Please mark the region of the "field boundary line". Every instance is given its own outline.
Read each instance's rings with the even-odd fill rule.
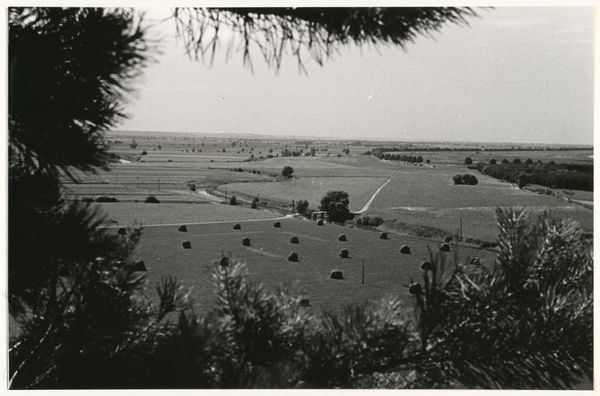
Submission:
[[[247,222],[270,221],[288,219],[294,216],[290,214],[285,216],[273,218],[265,219],[257,219],[235,220],[220,221],[200,222],[183,222],[164,224],[136,224],[142,227],[157,227],[168,226],[191,225],[221,224],[234,223]],[[111,225],[109,226],[100,226],[96,228],[103,228],[101,229],[110,228],[118,228],[125,227],[125,225],[123,226],[116,225],[116,226]]]

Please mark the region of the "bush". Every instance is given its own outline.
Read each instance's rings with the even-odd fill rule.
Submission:
[[[229,203],[230,205],[234,205],[234,206],[238,204],[237,199],[235,195],[232,195],[230,198]]]
[[[494,159],[491,159],[489,162],[489,164],[493,165],[497,163],[498,162]]]
[[[146,203],[160,203],[160,201],[154,196],[153,196],[149,195],[151,196],[147,196],[144,201]]]
[[[140,155],[147,155],[147,150],[146,152],[145,150],[141,152]]]
[[[474,175],[468,174],[464,174],[462,175],[456,175],[453,177],[453,181],[455,185],[475,185],[479,184],[477,179]]]
[[[348,193],[341,191],[329,191],[321,200],[319,209],[328,213],[330,220],[338,222],[344,221],[352,217],[349,210],[349,197]]]
[[[118,202],[117,198],[113,196],[99,196],[95,198],[95,202]]]
[[[293,174],[294,170],[291,166],[284,166],[283,170],[282,171],[282,176],[288,178]]]
[[[470,157],[466,157],[464,161],[464,164],[467,165],[471,165],[473,162],[471,158]]]

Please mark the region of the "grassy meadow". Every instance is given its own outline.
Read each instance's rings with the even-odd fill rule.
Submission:
[[[399,294],[410,307],[411,302],[407,289],[411,280],[420,280],[422,275],[420,268],[421,261],[429,260],[428,246],[434,252],[445,255],[449,263],[453,262],[455,254],[459,263],[473,257],[479,257],[483,265],[493,263],[494,253],[486,251],[452,247],[453,252],[439,253],[439,243],[391,235],[386,240],[378,238],[380,233],[327,224],[319,227],[316,222],[292,218],[280,220],[281,228],[273,227],[274,221],[258,221],[240,222],[241,230],[233,230],[233,223],[187,225],[188,232],[178,232],[178,225],[145,228],[136,258],[144,260],[148,271],[149,291],[153,293],[153,287],[161,276],[174,275],[186,286],[193,287],[192,294],[199,311],[209,310],[215,300],[211,274],[222,254],[244,260],[251,280],[262,282],[266,287],[274,288],[284,283],[297,284],[309,299],[312,307],[338,312],[346,303],[359,303],[368,299],[378,298],[390,293]],[[345,280],[333,280],[328,277],[333,269],[342,270]],[[286,259],[292,251],[298,254],[299,262],[291,262]],[[399,254],[401,245],[410,246],[411,254]],[[344,248],[348,249],[350,258],[339,258],[339,252]],[[182,241],[191,241],[192,249],[183,249]],[[251,246],[243,246],[241,240],[246,237],[250,238]],[[364,259],[365,265],[365,284],[362,285],[362,263]],[[347,235],[347,242],[337,241],[340,234]],[[298,237],[299,244],[289,243],[292,236]]]
[[[136,257],[145,261],[151,290],[162,275],[173,275],[191,287],[200,310],[208,309],[214,300],[210,275],[222,253],[246,260],[250,278],[273,288],[280,284],[297,282],[314,307],[337,311],[344,304],[395,293],[407,297],[406,285],[421,277],[420,263],[429,257],[427,246],[437,252],[440,241],[406,237],[402,227],[430,227],[449,235],[456,235],[462,220],[463,237],[492,242],[496,240],[495,207],[524,206],[536,214],[548,210],[562,218],[574,218],[588,231],[593,231],[593,192],[552,190],[552,195],[537,194],[533,185],[521,190],[516,185],[500,181],[468,169],[463,161],[469,155],[474,162],[514,158],[573,163],[593,163],[592,150],[530,151],[487,151],[481,145],[471,144],[472,150],[426,151],[418,149],[435,146],[431,142],[411,144],[411,155],[421,155],[432,163],[418,166],[382,161],[363,153],[376,147],[395,147],[397,142],[351,142],[209,135],[132,132],[112,132],[107,135],[111,151],[120,159],[107,170],[92,174],[75,173],[76,179],[63,178],[68,195],[73,199],[114,196],[119,202],[90,204],[107,215],[105,225],[115,232],[117,227],[135,224],[145,226]],[[309,209],[316,210],[322,197],[327,191],[342,190],[349,193],[350,211],[360,210],[387,180],[363,216],[378,216],[390,221],[379,228],[391,232],[388,240],[378,239],[378,232],[331,225],[317,226],[315,222],[291,218],[282,219],[282,228],[273,227],[274,219],[281,219],[292,200],[309,200]],[[494,259],[493,252],[461,246],[456,261],[477,255],[490,265]],[[452,176],[465,173],[475,174],[479,182],[476,186],[453,185]],[[281,157],[283,150],[310,152],[311,147],[315,149],[315,156]],[[247,201],[237,206],[227,205],[223,196],[225,191]],[[328,279],[332,269],[342,269],[345,279],[341,281]],[[280,174],[284,166],[294,167],[293,178],[285,179]],[[258,195],[261,201],[260,209],[250,209],[248,202]],[[411,246],[412,255],[400,255],[399,248],[404,244]],[[142,201],[152,194],[162,203],[149,205]],[[293,251],[299,254],[299,262],[288,262],[287,257]],[[338,256],[341,248],[349,249],[350,257],[344,260]],[[361,285],[362,259],[365,263],[365,286]],[[179,224],[188,224],[188,233],[177,232]],[[192,249],[182,249],[183,240],[191,241]],[[251,238],[251,246],[242,246],[243,237]],[[337,236],[347,234],[348,242],[339,242]],[[233,222],[241,223],[242,230],[232,230]],[[290,244],[291,236],[299,237],[300,244]],[[455,253],[446,254],[452,262]]]

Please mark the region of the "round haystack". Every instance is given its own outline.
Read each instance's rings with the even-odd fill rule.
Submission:
[[[133,268],[135,272],[142,271],[147,271],[145,264],[143,260],[139,260],[134,263],[134,267]]]
[[[242,242],[243,246],[250,246],[250,238],[246,237],[247,238],[244,238]]]
[[[408,246],[404,245],[402,247],[401,245],[400,253],[405,254],[411,254],[410,248]]]
[[[182,244],[183,248],[186,249],[191,249],[191,245],[190,241],[184,241]]]
[[[292,236],[290,240],[290,243],[297,244],[299,243],[299,241],[298,237],[294,236]]]
[[[187,232],[187,228],[186,225],[181,225],[178,229],[179,232]]]
[[[474,258],[471,259],[470,264],[475,265],[479,265],[481,264],[479,258],[474,257]]]
[[[427,261],[423,261],[420,268],[423,270],[428,271],[433,270],[433,264],[431,262]]]
[[[288,261],[297,262],[298,260],[298,254],[295,252],[291,252],[288,257]]]
[[[229,264],[229,257],[225,256],[221,257],[219,264],[221,267],[227,267]]]
[[[379,239],[388,239],[388,235],[387,232],[382,232],[381,234],[380,232]]]
[[[322,219],[320,219],[317,221],[317,225],[319,226],[323,226],[324,223]]]
[[[330,278],[333,279],[344,279],[343,274],[341,270],[333,270],[330,275]]]
[[[409,293],[415,295],[423,294],[422,293],[422,286],[419,284],[421,283],[413,283],[409,285]]]
[[[347,239],[345,234],[340,234],[338,237],[338,241],[347,241]]]
[[[127,234],[126,228],[122,227],[120,227],[117,231],[117,232],[119,235],[123,235]]]
[[[349,253],[347,249],[342,249],[339,254],[340,257],[343,258],[348,258]]]
[[[273,224],[273,225],[275,228],[279,228],[281,227],[281,223],[278,221]]]
[[[308,298],[304,298],[300,300],[299,305],[302,307],[306,307],[310,306],[310,303]]]
[[[450,245],[447,243],[442,243],[440,246],[440,251],[445,252],[450,252]]]
[[[241,225],[238,223],[237,223],[233,225],[233,229],[235,230],[239,230],[241,229]]]

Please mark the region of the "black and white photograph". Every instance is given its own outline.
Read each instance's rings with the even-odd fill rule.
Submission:
[[[195,5],[83,6],[75,5],[5,6],[6,30],[5,263],[5,390],[367,390],[390,389],[451,390],[594,390],[594,109],[596,8],[590,4],[483,5],[319,4],[226,4],[199,2]]]

